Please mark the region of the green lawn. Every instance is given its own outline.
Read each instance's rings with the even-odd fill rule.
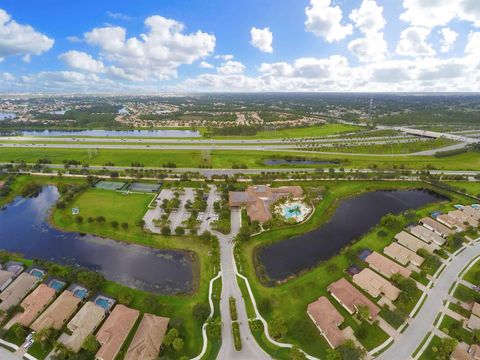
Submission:
[[[459,190],[475,196],[480,197],[480,182],[451,181],[447,181],[448,184],[453,187]]]
[[[397,168],[420,169],[457,170],[478,170],[480,166],[480,154],[476,152],[469,152],[453,156],[441,158],[436,158],[432,156],[383,156],[375,155],[361,156],[353,154],[334,155],[310,152],[274,151],[248,151],[228,150],[214,150],[210,152],[210,165],[214,168],[230,168],[234,165],[244,165],[250,168],[270,168],[295,167],[291,165],[279,166],[265,166],[264,161],[268,159],[296,156],[303,157],[307,159],[340,162],[336,167],[342,166],[346,168],[369,168],[388,169]],[[0,162],[23,161],[30,163],[34,163],[41,159],[46,159],[55,164],[61,164],[66,160],[75,160],[81,163],[87,163],[91,165],[104,165],[109,162],[119,166],[130,166],[134,162],[140,162],[146,166],[161,167],[170,162],[174,162],[177,167],[198,167],[205,164],[201,150],[122,150],[100,149],[97,156],[90,160],[87,149],[3,148],[0,152]],[[300,165],[296,167],[322,167],[317,165],[311,166]]]
[[[111,227],[110,222],[115,221],[128,224],[128,229],[121,229],[127,232],[137,231],[136,225],[143,217],[154,195],[150,194],[146,194],[130,193],[127,195],[114,191],[91,188],[77,196],[64,210],[56,210],[54,219],[56,224],[63,228],[67,228],[71,230],[93,233],[98,232],[101,227],[102,232],[106,232],[114,234],[119,230]],[[90,217],[95,218],[99,216],[103,216],[107,219],[104,225],[97,222],[88,223],[87,219]],[[75,216],[71,215],[71,208],[79,208],[80,214]],[[79,224],[75,222],[79,215],[83,218],[83,222]]]
[[[480,260],[479,260],[475,262],[475,264],[464,274],[463,279],[474,285],[480,285]]]
[[[419,360],[437,360],[437,355],[435,349],[437,349],[441,342],[441,338],[435,335],[434,336],[429,344],[425,350],[419,358]]]
[[[305,127],[289,128],[279,129],[275,131],[258,131],[255,135],[249,136],[214,136],[214,138],[223,139],[233,139],[237,138],[254,139],[267,139],[290,138],[320,137],[338,134],[363,130],[364,128],[357,126],[341,124],[326,124],[324,125],[318,125]]]

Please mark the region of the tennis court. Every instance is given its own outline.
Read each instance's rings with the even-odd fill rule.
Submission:
[[[96,188],[107,190],[119,190],[125,186],[125,182],[104,181],[99,181],[93,186]]]
[[[158,192],[162,185],[163,184],[145,183],[135,182],[130,185],[129,190],[129,191],[134,192],[153,193]]]

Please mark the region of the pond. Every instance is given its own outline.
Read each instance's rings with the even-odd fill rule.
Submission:
[[[448,199],[446,197],[428,190],[420,189],[416,190],[400,190],[368,192],[348,199],[342,200],[329,221],[313,231],[257,249],[256,255],[260,265],[264,267],[265,275],[272,280],[281,280],[311,268],[339,253],[341,249],[353,241],[358,239],[379,223],[380,219],[388,213],[399,214],[407,210],[419,208],[435,202]]]
[[[26,258],[47,260],[52,262],[69,265],[78,265],[101,273],[110,280],[132,288],[164,294],[186,293],[193,291],[193,261],[188,253],[178,251],[153,249],[148,247],[128,244],[95,236],[61,231],[54,228],[48,223],[49,210],[59,197],[58,189],[53,186],[43,187],[42,191],[36,198],[17,198],[0,212],[0,248],[12,252],[22,253]]]
[[[4,113],[0,112],[0,120],[3,120],[12,119],[16,117],[16,114],[14,113]]]
[[[116,137],[120,138],[125,137],[130,137],[153,138],[158,137],[162,138],[181,137],[200,137],[201,135],[199,131],[193,130],[180,130],[176,129],[158,130],[103,130],[100,129],[96,130],[73,130],[69,131],[55,130],[41,130],[43,131],[28,130],[18,131],[18,133],[24,136],[53,137],[61,137],[65,136],[78,137]]]
[[[263,161],[265,165],[271,166],[284,165],[335,165],[339,164],[339,161],[316,160],[301,159],[267,159]]]

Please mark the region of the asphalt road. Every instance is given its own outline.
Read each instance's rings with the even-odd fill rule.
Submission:
[[[417,314],[398,341],[397,341],[378,357],[379,360],[406,360],[411,359],[411,354],[415,351],[429,331],[432,329],[433,323],[437,315],[443,306],[443,302],[461,270],[472,260],[480,254],[480,242],[476,242],[469,246],[452,261],[438,278],[433,288],[428,291],[428,296],[425,302]]]
[[[229,235],[225,235],[214,232],[219,239],[220,243],[221,268],[222,272],[222,289],[220,307],[223,327],[222,330],[222,345],[218,357],[221,360],[228,360],[235,359],[239,360],[270,359],[270,358],[257,343],[250,330],[246,308],[240,289],[237,282],[236,271],[236,266],[234,262],[232,241],[240,229],[241,223],[241,214],[239,209],[232,209],[231,214],[231,231]],[[230,296],[235,298],[241,337],[242,341],[242,350],[237,352],[234,348],[229,303]]]

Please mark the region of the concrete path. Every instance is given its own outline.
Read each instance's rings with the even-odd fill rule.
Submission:
[[[222,285],[221,301],[220,306],[223,326],[222,331],[222,345],[217,359],[223,360],[238,359],[238,360],[271,359],[257,343],[252,334],[249,327],[247,312],[244,300],[237,282],[236,271],[236,266],[233,255],[233,239],[239,231],[241,224],[241,213],[239,209],[231,209],[231,233],[228,235],[224,235],[217,232],[213,232],[219,238],[221,257]],[[242,342],[242,350],[237,352],[234,348],[229,303],[230,296],[235,298]]]
[[[405,331],[398,341],[397,341],[378,357],[378,359],[385,360],[404,360],[411,359],[411,355],[420,344],[423,339],[432,328],[433,323],[437,315],[443,309],[443,301],[447,296],[450,288],[463,268],[472,260],[480,254],[480,243],[477,242],[470,245],[461,253],[453,259],[436,281],[433,288],[428,291],[428,297],[416,316],[411,321],[410,325]]]

